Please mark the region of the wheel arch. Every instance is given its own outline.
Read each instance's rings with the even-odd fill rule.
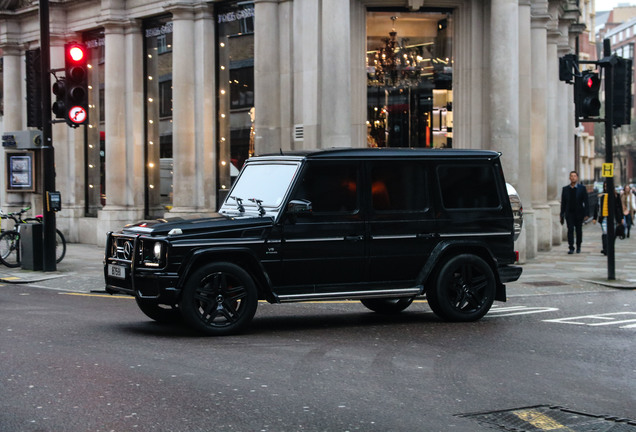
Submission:
[[[495,300],[502,301],[506,301],[506,292],[505,285],[501,282],[499,273],[497,267],[497,261],[486,244],[479,241],[443,241],[436,246],[431,253],[426,263],[418,275],[417,284],[423,286],[425,292],[430,288],[435,281],[437,274],[436,270],[452,257],[461,254],[473,254],[483,259],[490,267],[494,275],[496,284]]]
[[[214,262],[228,262],[239,266],[245,270],[252,278],[255,284],[259,294],[259,298],[267,300],[269,302],[277,302],[272,292],[270,279],[265,270],[253,252],[246,248],[236,248],[216,249],[199,249],[188,255],[181,270],[179,272],[178,290],[182,291],[187,280],[192,273],[203,265]]]

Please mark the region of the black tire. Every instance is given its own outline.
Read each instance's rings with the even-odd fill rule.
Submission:
[[[362,305],[375,312],[383,314],[393,314],[400,313],[411,305],[415,297],[405,297],[403,298],[390,298],[368,299],[361,300]]]
[[[242,268],[232,263],[221,262],[206,265],[194,272],[188,279],[185,285],[179,307],[186,323],[198,331],[207,335],[217,336],[235,334],[245,329],[251,321],[256,311],[258,303],[258,293],[254,282],[250,275]]]
[[[496,289],[496,281],[491,267],[480,257],[470,254],[464,254],[453,257],[444,263],[434,284],[427,292],[427,298],[429,305],[435,314],[444,320],[461,322],[476,321],[483,317],[489,310],[493,303]]]
[[[63,259],[65,257],[66,249],[66,242],[64,237],[62,233],[57,228],[56,231],[56,241],[55,245],[56,257],[56,263],[60,263]]]
[[[0,235],[0,262],[6,266],[12,268],[19,267],[21,263],[20,250],[20,234],[14,231],[6,231]]]
[[[175,305],[162,305],[151,299],[136,298],[136,301],[139,308],[145,315],[154,320],[161,323],[170,324],[178,323],[182,321],[182,317],[178,307]]]

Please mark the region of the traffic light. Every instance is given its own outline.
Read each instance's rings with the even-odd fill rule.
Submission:
[[[65,103],[66,93],[66,87],[65,80],[66,79],[62,78],[57,80],[52,86],[52,91],[56,97],[56,101],[52,104],[52,111],[56,118],[61,119],[65,118],[66,114],[66,107]]]
[[[68,125],[72,127],[76,127],[88,123],[88,52],[85,44],[73,42],[66,44],[64,49],[65,55],[65,79],[63,82],[57,81],[58,89],[64,96],[64,117]],[[56,89],[54,85],[54,94]]]
[[[632,60],[616,57],[617,62],[614,66],[613,95],[612,113],[613,115],[613,126],[617,126],[626,125],[631,123],[632,93]]]
[[[599,97],[600,85],[600,79],[598,73],[589,71],[583,71],[580,77],[576,77],[575,82],[575,100],[577,116],[579,118],[599,117],[601,104]]]

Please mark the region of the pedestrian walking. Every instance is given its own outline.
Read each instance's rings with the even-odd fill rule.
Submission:
[[[633,223],[634,218],[634,214],[636,211],[636,200],[634,195],[629,185],[625,185],[625,186],[621,195],[621,200],[623,209],[624,221],[625,225],[626,237],[630,237],[630,230]]]
[[[575,243],[574,235],[576,231],[576,253],[580,253],[582,240],[582,225],[585,218],[589,216],[589,211],[588,196],[586,187],[579,183],[578,173],[575,171],[571,171],[569,176],[570,184],[563,187],[561,200],[560,221],[561,225],[567,222],[567,234],[569,249],[568,254],[573,254],[575,250]]]
[[[601,253],[605,255],[607,254],[608,239],[607,230],[607,224],[609,213],[609,204],[607,187],[607,183],[604,181],[603,188],[603,193],[599,195],[599,199],[595,207],[593,221],[594,225],[597,221],[601,224],[602,234],[602,248]],[[613,192],[615,196],[614,208],[615,222],[617,226],[623,223],[623,207],[620,198],[615,190]],[[615,242],[615,237],[611,240]]]

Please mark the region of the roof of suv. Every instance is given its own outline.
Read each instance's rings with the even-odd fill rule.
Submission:
[[[332,148],[330,149],[282,152],[275,154],[268,154],[252,157],[255,161],[259,160],[272,159],[278,160],[285,159],[315,159],[362,158],[439,158],[441,159],[449,157],[453,158],[486,159],[495,159],[500,157],[501,153],[488,150],[456,149],[407,148]]]

